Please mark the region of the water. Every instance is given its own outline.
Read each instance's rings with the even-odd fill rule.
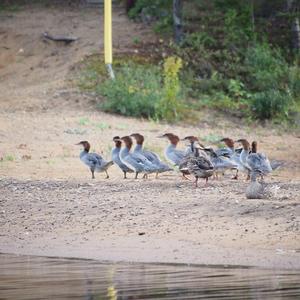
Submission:
[[[0,299],[28,299],[32,300],[39,299],[79,299],[92,300],[109,299],[113,300],[120,299],[300,299],[300,271],[284,270],[280,271],[242,268],[216,268],[176,265],[136,264],[120,264],[102,263],[90,260],[83,260],[37,257],[5,255],[0,255]]]

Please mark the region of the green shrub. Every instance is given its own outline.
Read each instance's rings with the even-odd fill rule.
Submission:
[[[279,117],[279,118],[284,117],[288,117],[290,105],[293,101],[292,97],[288,93],[279,91],[280,90],[270,89],[272,90],[267,90],[263,92],[254,93],[252,96],[252,111],[254,115],[260,119],[269,119]]]
[[[183,105],[180,100],[180,96],[181,89],[178,75],[179,71],[182,67],[182,59],[174,57],[170,57],[165,60],[164,65],[164,84],[161,98],[158,102],[156,106],[156,116],[160,119],[164,119],[168,121],[174,121],[180,119],[183,112]]]
[[[166,16],[166,10],[169,10],[172,6],[172,0],[151,0],[153,1],[145,0],[137,0],[133,8],[129,10],[128,16],[131,18],[137,18],[139,17],[141,12],[143,11],[143,13],[149,15],[149,16],[158,17]]]
[[[289,79],[295,84],[294,80],[289,75],[289,66],[281,54],[279,50],[270,48],[268,44],[258,44],[248,49],[246,55],[245,64],[249,72],[248,85],[253,94],[251,98],[251,106],[254,117],[261,119],[268,119],[276,117],[287,117],[289,110],[293,104],[293,96],[291,90],[295,88],[290,86]]]
[[[289,78],[288,76],[289,86],[290,90],[296,102],[298,102],[300,105],[300,66],[299,66],[295,63],[294,65],[289,68]]]
[[[100,105],[103,110],[128,116],[151,118],[161,120],[174,121],[180,119],[183,112],[183,105],[180,99],[182,92],[179,81],[178,74],[182,63],[180,59],[170,57],[165,60],[163,73],[159,66],[147,65],[141,65],[133,63],[119,66],[116,70],[116,80],[107,79],[98,85],[96,91],[106,98]]]
[[[116,79],[114,80],[107,79],[102,84],[97,86],[97,91],[105,97],[105,101],[101,104],[101,108],[105,110],[105,111],[117,113],[124,115],[138,117],[155,117],[155,112],[156,106],[162,95],[161,83],[162,79],[159,67],[155,66],[142,66],[134,64],[128,64],[119,68],[116,73]]]

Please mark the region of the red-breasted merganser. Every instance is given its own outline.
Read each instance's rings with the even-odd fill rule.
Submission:
[[[232,169],[236,170],[238,167],[238,165],[227,157],[219,154],[219,155],[211,148],[205,148],[205,152],[206,150],[208,152],[210,156],[210,160],[212,163],[214,167],[214,173],[217,179],[218,179],[218,173],[220,173],[224,174],[226,170],[232,170]]]
[[[224,138],[220,140],[220,142],[224,142],[227,147],[222,149],[226,149],[227,153],[228,153],[230,158],[238,167],[236,173],[236,175],[231,179],[238,179],[238,173],[239,171],[244,172],[246,172],[246,170],[242,163],[241,164],[240,155],[242,151],[242,148],[235,149],[233,139],[229,138]]]
[[[185,152],[181,150],[176,149],[177,145],[179,141],[180,140],[178,136],[171,133],[167,133],[158,137],[163,138],[167,138],[170,142],[169,146],[165,149],[165,153],[164,153],[167,160],[171,163],[176,166],[179,166],[183,158],[184,158]]]
[[[251,169],[247,162],[248,155],[249,155],[251,151],[250,144],[246,139],[240,139],[235,142],[237,142],[241,144],[243,148],[241,153],[240,154],[240,159],[242,166],[243,164],[244,169],[247,174],[247,180],[251,179],[250,178],[250,173]]]
[[[84,149],[83,150],[80,154],[80,160],[89,167],[92,174],[92,179],[96,178],[95,177],[94,174],[95,170],[97,172],[105,172],[107,176],[106,178],[110,178],[109,177],[107,170],[112,164],[113,166],[113,161],[106,162],[99,154],[95,153],[89,153],[90,147],[90,145],[88,141],[82,141],[75,145],[82,145]]]
[[[167,133],[158,137],[160,138],[167,138],[170,142],[169,146],[167,146],[164,153],[167,160],[175,166],[177,166],[182,174],[183,178],[189,180],[191,180],[186,176],[190,174],[188,170],[184,159],[187,154],[188,156],[188,151],[184,151],[176,149],[177,145],[180,140],[178,136],[171,133]]]
[[[143,149],[144,137],[144,136],[138,133],[133,133],[135,134],[131,134],[131,137],[135,138],[136,142],[136,145],[134,149],[133,153],[137,153],[142,155],[148,159],[151,163],[157,167],[156,176],[157,178],[158,174],[159,173],[164,173],[162,172],[172,171],[173,169],[171,168],[166,164],[162,162],[160,158],[156,153],[146,150]]]
[[[250,176],[256,178],[257,175],[260,175],[262,179],[272,171],[272,168],[269,160],[265,154],[257,152],[257,142],[253,141],[251,146],[251,152],[248,156],[246,161],[251,170],[250,172]]]
[[[124,175],[124,179],[128,178],[126,176],[127,173],[131,173],[135,172],[121,161],[120,156],[121,147],[122,143],[119,136],[115,136],[113,139],[114,143],[115,141],[115,146],[112,150],[111,153],[112,157],[112,161],[117,165],[118,165],[121,170],[123,171]]]
[[[120,139],[124,142],[125,145],[120,152],[119,156],[122,162],[130,168],[134,170],[135,170],[136,174],[135,178],[136,180],[139,173],[143,173],[145,179],[145,175],[155,172],[157,168],[147,159],[144,156],[137,153],[134,153],[130,151],[132,147],[133,142],[130,136],[125,136]]]

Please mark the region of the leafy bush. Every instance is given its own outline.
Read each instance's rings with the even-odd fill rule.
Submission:
[[[123,65],[116,70],[116,79],[112,80],[108,79],[97,86],[97,91],[105,97],[105,101],[101,104],[101,108],[107,111],[135,117],[143,117],[171,121],[178,120],[182,114],[183,106],[179,98],[181,90],[179,82],[178,73],[181,67],[181,60],[171,57],[166,59],[164,66],[164,71],[162,74],[160,66],[131,64]]]
[[[288,79],[289,83],[289,86],[291,93],[297,103],[298,102],[300,105],[300,66],[299,66],[295,63],[294,65],[289,68],[289,75]]]
[[[168,121],[173,121],[179,119],[183,111],[183,105],[180,99],[180,84],[178,74],[182,66],[182,59],[174,57],[170,57],[165,60],[164,65],[164,83],[162,97],[158,102],[156,108],[156,114],[159,119],[164,119]]]
[[[287,117],[290,108],[293,104],[293,99],[291,90],[294,90],[297,85],[292,78],[290,78],[295,86],[291,86],[289,80],[289,73],[290,69],[288,64],[281,54],[279,50],[270,48],[268,44],[257,44],[247,50],[245,63],[249,73],[248,84],[249,87],[253,92],[251,105],[254,116],[260,119],[269,119],[275,117]]]
[[[117,113],[124,115],[138,117],[155,117],[155,110],[158,102],[162,96],[161,84],[162,80],[159,67],[153,66],[147,66],[147,67],[134,64],[121,66],[117,71],[115,80],[107,80],[97,88],[98,92],[107,98],[101,106],[105,111]]]
[[[277,117],[287,117],[289,112],[290,104],[293,100],[291,96],[287,93],[274,89],[270,89],[265,91],[252,94],[252,113],[260,119],[269,119]]]

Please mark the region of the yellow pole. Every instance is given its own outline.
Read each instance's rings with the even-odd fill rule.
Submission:
[[[108,69],[109,75],[110,73],[111,78],[114,78],[114,74],[112,68],[112,0],[105,0],[104,5],[104,53],[105,63]]]

